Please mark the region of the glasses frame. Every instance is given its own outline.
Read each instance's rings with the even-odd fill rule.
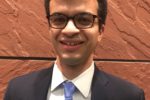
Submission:
[[[68,23],[70,21],[68,20],[73,20],[73,22],[76,28],[81,29],[85,29],[93,27],[94,21],[95,23],[95,18],[98,18],[99,23],[101,20],[102,19],[98,16],[90,13],[79,13],[73,16],[68,16],[64,14],[60,13],[54,13],[52,14],[47,16],[49,22],[49,26],[56,29],[64,29]],[[76,25],[75,18],[78,14],[79,16],[81,14],[88,14],[92,16],[93,17],[93,21],[91,25],[87,27],[83,28],[84,27],[80,28],[82,27],[78,27],[78,25]],[[51,24],[50,17],[54,15],[55,14],[59,14],[65,16],[67,18],[66,22],[64,26],[60,28],[56,27],[53,27]]]

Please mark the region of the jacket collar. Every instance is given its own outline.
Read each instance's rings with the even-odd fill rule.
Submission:
[[[99,70],[99,69],[95,67],[95,68],[92,85],[91,96],[91,100],[107,100],[107,98],[106,94],[107,94],[106,90],[108,90],[107,87],[108,81],[107,77],[106,77],[104,72]],[[41,71],[40,72],[37,77],[37,79],[35,83],[35,90],[34,88],[35,92],[34,91],[35,95],[34,93],[35,96],[35,100],[45,100],[47,99],[47,95],[49,87],[51,84],[51,80],[52,76],[53,68],[54,65],[53,64],[50,68],[46,69],[45,69]]]
[[[92,92],[91,96],[91,100],[108,100],[107,94],[106,90],[108,90],[107,84],[108,86],[108,81],[107,77],[106,77],[104,72],[95,67],[95,70],[93,78],[92,87],[91,94]]]
[[[53,68],[53,64],[50,68],[42,70],[43,71],[40,71],[35,82],[35,89],[33,90],[35,90],[34,94],[35,92],[34,97],[35,95],[35,100],[46,100],[47,99],[47,95],[49,87],[51,83],[52,74]]]

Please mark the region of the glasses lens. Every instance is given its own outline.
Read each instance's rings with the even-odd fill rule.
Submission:
[[[59,14],[54,14],[50,16],[50,23],[51,27],[56,28],[64,28],[66,24],[67,20],[67,17],[65,15]]]
[[[75,23],[78,28],[88,28],[92,26],[93,24],[94,19],[93,15],[87,13],[84,13],[76,15],[74,21],[75,19]]]

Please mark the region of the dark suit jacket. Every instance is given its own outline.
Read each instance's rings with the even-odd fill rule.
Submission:
[[[145,100],[143,91],[134,85],[126,81],[111,75],[99,70],[100,69],[95,68],[95,71],[92,84],[92,89],[91,100]],[[4,100],[46,100],[47,96],[48,89],[51,83],[51,80],[53,67],[46,69],[40,71],[34,72],[30,74],[26,75],[16,78],[11,81],[10,82],[5,95]],[[84,82],[83,84],[85,84]]]

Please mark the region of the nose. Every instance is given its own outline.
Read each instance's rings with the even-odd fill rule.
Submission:
[[[76,27],[73,22],[73,20],[69,20],[66,26],[62,31],[62,33],[66,35],[67,36],[73,36],[79,33],[80,30],[77,28]]]

